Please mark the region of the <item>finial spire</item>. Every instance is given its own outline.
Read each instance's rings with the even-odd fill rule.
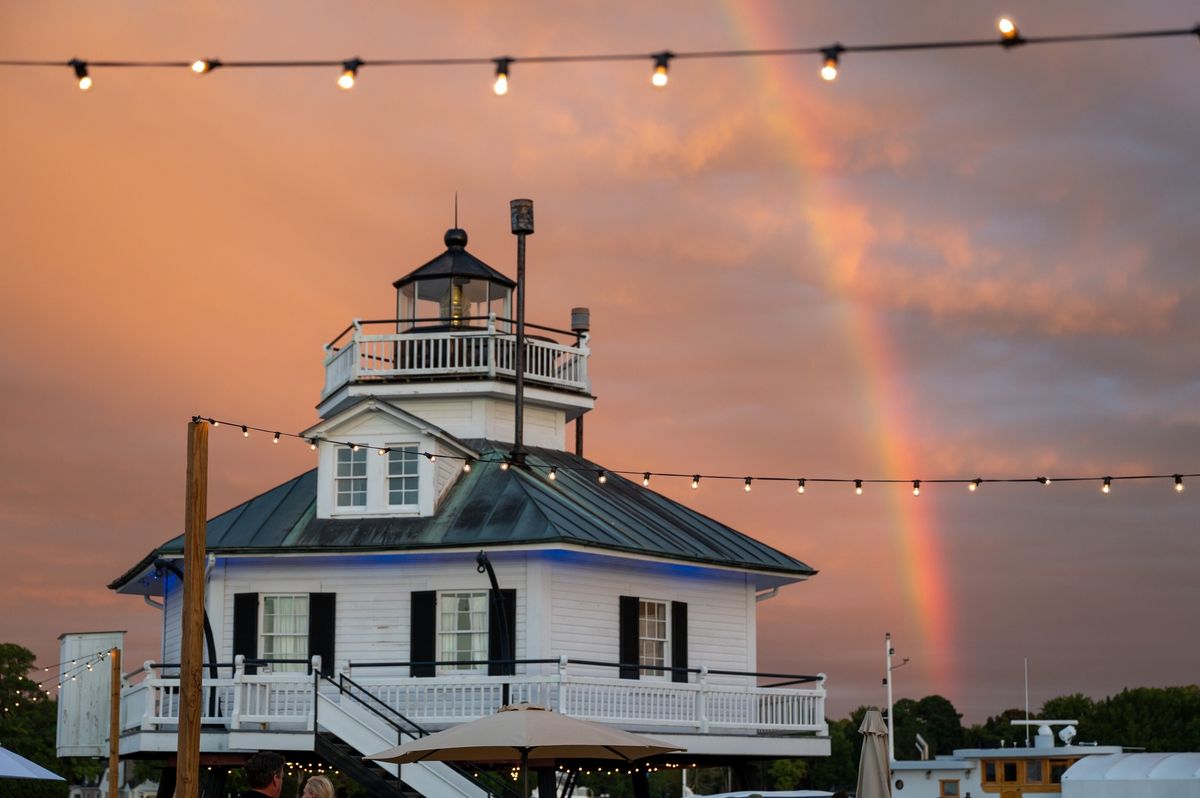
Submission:
[[[454,193],[454,227],[458,229],[458,194],[456,190]]]

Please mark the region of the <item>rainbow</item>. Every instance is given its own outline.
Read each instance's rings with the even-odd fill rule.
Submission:
[[[904,381],[878,312],[846,295],[845,287],[852,285],[871,232],[853,204],[828,187],[813,190],[821,165],[813,155],[829,147],[815,139],[798,111],[804,106],[794,99],[796,77],[810,75],[816,89],[820,59],[814,55],[810,66],[791,58],[747,59],[746,68],[755,72],[754,81],[774,135],[781,144],[779,156],[791,163],[791,172],[801,197],[811,238],[826,265],[826,283],[831,292],[846,296],[844,324],[851,349],[857,356],[856,370],[864,419],[870,426],[871,438],[879,442],[877,474],[862,474],[866,477],[920,478],[920,464],[914,459],[909,420],[902,401]],[[953,644],[955,620],[936,520],[928,502],[915,499],[907,488],[885,487],[889,523],[904,578],[905,599],[921,640],[898,640],[903,652],[912,653],[932,681],[932,693],[960,695],[956,652]],[[772,34],[786,27],[766,10],[734,0],[727,0],[725,10],[742,49],[783,46]]]

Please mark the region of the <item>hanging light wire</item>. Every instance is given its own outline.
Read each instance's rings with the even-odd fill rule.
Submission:
[[[532,55],[528,56],[397,58],[334,60],[325,59],[265,60],[224,60],[216,58],[175,61],[125,60],[87,60],[75,58],[68,61],[12,59],[0,59],[0,67],[72,67],[82,90],[92,86],[89,68],[179,68],[203,74],[217,67],[229,69],[342,68],[339,86],[349,71],[351,87],[360,67],[435,67],[491,65],[496,68],[497,84],[503,72],[503,92],[498,84],[495,89],[499,95],[507,90],[509,68],[516,63],[532,64],[594,63],[653,60],[656,66],[651,82],[656,86],[665,85],[670,60],[709,60],[733,58],[756,58],[818,55],[825,59],[826,67],[832,52],[835,70],[841,55],[849,53],[883,53],[1000,47],[1007,49],[1020,45],[1083,43],[1177,37],[1200,37],[1200,24],[1186,28],[1033,36],[1024,36],[1010,17],[998,23],[1000,35],[992,38],[874,43],[854,45],[837,44],[781,48],[692,51],[665,50],[649,53],[601,53],[570,55]]]
[[[471,456],[421,451],[416,453],[433,462],[441,457],[462,462],[462,470],[469,473],[476,464],[497,464],[501,471],[520,470],[544,472],[550,480],[555,480],[561,472],[591,472],[601,484],[606,483],[610,475],[626,476],[639,481],[643,487],[648,487],[652,477],[688,479],[693,489],[698,489],[702,480],[740,481],[745,491],[750,492],[753,482],[786,482],[795,485],[797,494],[804,494],[810,483],[830,483],[853,484],[857,495],[861,495],[866,484],[908,484],[914,496],[920,495],[922,486],[933,484],[951,484],[964,485],[973,493],[984,484],[1034,484],[1049,485],[1054,482],[1090,482],[1100,484],[1103,492],[1110,492],[1113,480],[1138,481],[1171,480],[1175,492],[1182,493],[1185,487],[1184,478],[1200,477],[1200,473],[1181,473],[1086,476],[984,477],[944,478],[938,479],[817,477],[807,476],[711,474],[644,470],[601,469],[594,465],[528,464],[514,469],[515,462],[506,457],[478,459]],[[274,444],[281,438],[293,438],[314,449],[323,444],[338,447],[347,447],[354,451],[361,449],[373,450],[381,456],[391,453],[390,447],[376,446],[355,441],[341,441],[296,433],[279,432],[269,428],[193,415],[192,422],[207,422],[213,429],[225,426],[241,430],[243,436],[248,437],[251,431],[271,434]]]

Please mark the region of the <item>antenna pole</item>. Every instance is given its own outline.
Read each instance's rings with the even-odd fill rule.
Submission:
[[[534,232],[533,213],[533,201],[529,199],[515,199],[510,201],[511,231],[517,238],[517,291],[518,295],[515,364],[515,413],[514,444],[511,456],[513,461],[520,466],[526,461],[523,445],[524,383],[525,357],[525,237]]]
[[[1029,692],[1028,669],[1028,658],[1024,657],[1024,676],[1025,698],[1025,707],[1026,721],[1030,721],[1029,704]],[[1025,746],[1028,748],[1030,744],[1029,735],[1030,726],[1026,724],[1025,735]]]
[[[884,681],[887,687],[887,700],[888,710],[887,714],[889,767],[895,763],[894,742],[893,703],[892,668],[892,657],[894,650],[891,645],[891,638],[890,633],[885,633],[885,677]]]

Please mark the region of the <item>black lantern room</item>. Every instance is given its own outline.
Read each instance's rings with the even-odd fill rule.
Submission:
[[[426,331],[472,329],[487,329],[489,314],[494,314],[498,331],[509,332],[515,282],[466,251],[467,233],[458,227],[445,232],[446,251],[409,274],[394,282],[397,292],[397,331],[402,333],[419,329]]]

